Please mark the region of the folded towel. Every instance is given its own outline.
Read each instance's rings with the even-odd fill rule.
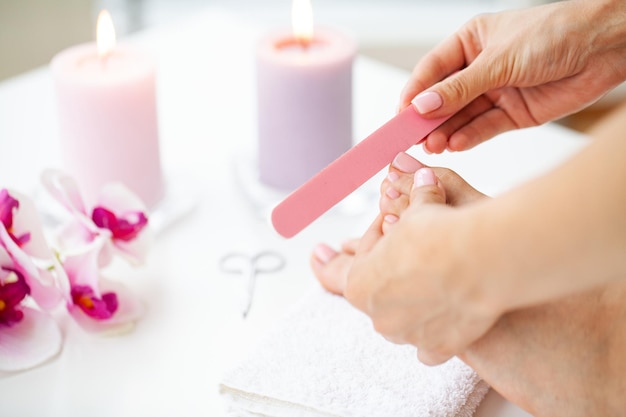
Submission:
[[[415,347],[394,345],[375,332],[369,318],[349,305],[344,299],[319,289],[303,299],[256,348],[245,360],[225,375],[219,390],[226,401],[229,414],[240,416],[303,417],[365,417],[386,416],[471,417],[488,390],[488,386],[472,369],[456,358],[436,367],[428,367],[418,362]]]

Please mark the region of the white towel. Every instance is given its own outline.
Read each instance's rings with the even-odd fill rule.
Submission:
[[[245,360],[225,375],[219,390],[226,400],[229,414],[240,416],[299,417],[374,417],[378,416],[409,417],[423,416],[436,417],[471,417],[489,388],[472,369],[456,358],[436,367],[428,367],[418,362],[415,347],[394,345],[375,332],[369,318],[349,305],[346,300],[319,289],[303,299],[256,348]]]

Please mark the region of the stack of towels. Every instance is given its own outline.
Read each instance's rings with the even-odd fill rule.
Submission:
[[[297,417],[375,417],[379,416],[408,417],[424,416],[435,417],[471,417],[490,387],[472,370],[456,357],[437,367],[428,367],[418,362],[415,347],[394,345],[375,333],[369,318],[349,305],[343,298],[329,294],[321,289],[317,289],[295,306],[291,312],[245,360],[225,375],[220,388],[230,414],[237,416]]]

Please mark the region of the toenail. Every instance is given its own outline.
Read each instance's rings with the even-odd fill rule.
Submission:
[[[318,244],[314,249],[313,254],[322,264],[326,264],[332,260],[337,254],[337,252],[328,246],[324,244]]]
[[[390,187],[385,192],[385,193],[389,198],[393,200],[397,199],[400,195],[400,193],[396,190],[395,189]]]
[[[401,171],[407,173],[413,173],[424,166],[421,163],[409,155],[403,152],[397,154],[392,163],[392,166]]]
[[[387,223],[392,224],[396,223],[399,219],[398,216],[392,214],[388,214],[384,216],[384,221]]]

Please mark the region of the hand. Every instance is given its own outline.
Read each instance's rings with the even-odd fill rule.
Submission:
[[[410,343],[418,347],[418,357],[425,363],[434,364],[442,362],[458,352],[489,329],[499,314],[489,312],[486,303],[465,304],[460,296],[470,281],[445,283],[443,273],[450,264],[446,253],[440,252],[438,258],[428,255],[442,242],[437,242],[442,226],[455,234],[455,228],[450,221],[456,208],[469,205],[484,199],[484,195],[474,189],[454,172],[443,168],[428,169],[407,154],[401,153],[395,159],[381,188],[381,213],[360,242],[351,241],[343,245],[340,254],[325,245],[319,245],[315,250],[311,260],[313,270],[324,287],[333,292],[344,295],[346,299],[369,315],[378,331],[393,342]],[[414,178],[418,187],[413,188]]]
[[[626,2],[614,0],[580,1],[575,0],[559,2],[530,9],[477,16],[425,56],[416,66],[401,95],[399,109],[408,106],[412,100],[418,111],[428,117],[438,117],[458,112],[455,116],[429,135],[424,145],[425,151],[439,153],[447,148],[454,151],[466,150],[504,131],[543,124],[582,109],[595,101],[626,78]]]
[[[389,230],[409,205],[410,195],[414,179],[414,173],[425,166],[411,156],[405,153],[399,153],[390,166],[388,175],[382,183],[379,203],[381,216],[384,220],[382,226],[383,234]],[[325,244],[318,244],[311,256],[311,266],[320,283],[329,291],[342,296],[345,290],[348,272],[352,265],[354,256],[359,245],[360,239],[352,239],[343,243],[338,252]],[[446,168],[434,167],[433,170],[443,185],[446,197],[446,204],[454,207],[458,207],[473,203],[487,197],[472,187],[455,172]]]
[[[626,346],[626,326],[620,326],[626,316],[625,304],[626,284],[621,282],[602,289],[562,298],[552,302],[504,314],[485,336],[481,337],[459,356],[474,369],[499,393],[533,414],[575,416],[581,409],[599,415],[615,414],[624,407],[623,378],[626,362],[621,354]],[[390,215],[400,218],[408,206],[413,180],[413,172],[425,166],[406,154],[399,154],[390,168],[389,175],[382,184],[380,205],[382,218]],[[359,240],[352,240],[343,244],[338,253],[325,245],[318,245],[311,258],[313,270],[320,281],[330,291],[340,294],[345,292],[346,278],[354,262]],[[457,209],[485,201],[485,196],[471,187],[454,172],[443,168],[432,168],[444,188],[447,205]],[[393,234],[399,224],[395,222],[382,222],[386,234]],[[599,378],[606,382],[600,388],[589,382]],[[587,358],[583,363],[576,362],[582,353]],[[579,392],[592,393],[581,396]],[[421,348],[420,357],[425,354]]]

